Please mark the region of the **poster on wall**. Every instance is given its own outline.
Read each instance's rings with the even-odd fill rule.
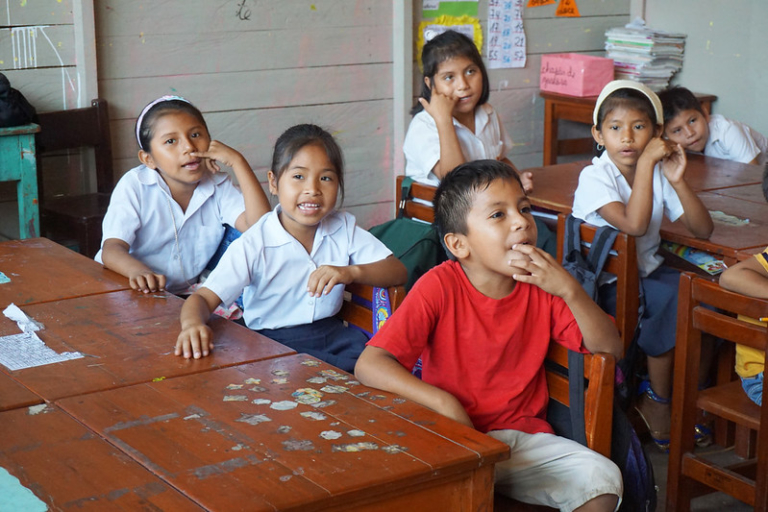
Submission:
[[[488,68],[521,68],[525,66],[527,57],[526,40],[522,16],[524,5],[524,0],[489,0],[488,21]]]
[[[436,36],[448,30],[453,30],[461,33],[473,40],[479,51],[481,51],[482,45],[482,29],[478,19],[468,16],[455,17],[453,16],[444,15],[432,20],[425,20],[420,23],[416,44],[417,48],[418,63],[421,68],[421,55],[424,44]]]
[[[456,16],[472,16],[477,17],[478,13],[478,0],[423,0],[422,7],[422,18],[436,18],[443,15]]]

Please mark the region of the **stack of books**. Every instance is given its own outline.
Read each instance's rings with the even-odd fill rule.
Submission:
[[[637,19],[623,27],[609,29],[606,33],[606,39],[605,48],[607,57],[614,60],[615,79],[630,79],[643,83],[653,90],[658,92],[666,88],[673,75],[682,68],[684,48],[686,35],[655,30],[647,27],[642,19]]]

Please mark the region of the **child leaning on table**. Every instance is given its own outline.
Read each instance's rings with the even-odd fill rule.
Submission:
[[[765,155],[768,148],[768,139],[762,134],[743,123],[716,114],[710,115],[705,113],[699,101],[690,90],[679,86],[662,91],[659,95],[664,111],[664,136],[671,141],[679,144],[686,150],[700,153],[709,156],[746,163],[758,163]]]
[[[227,224],[243,232],[269,210],[269,201],[246,160],[239,152],[211,138],[201,112],[186,99],[176,96],[163,96],[145,106],[137,119],[136,130],[141,165],[130,170],[119,180],[112,194],[104,220],[102,246],[95,259],[106,267],[128,277],[132,288],[147,293],[165,289],[173,293],[183,293],[197,282],[199,277],[220,244]],[[239,183],[239,189],[232,182],[227,173],[219,171],[218,161],[232,168]]]
[[[211,313],[220,303],[231,304],[244,290],[244,320],[248,327],[298,351],[311,354],[346,371],[351,371],[368,338],[361,331],[347,327],[336,316],[343,302],[344,285],[355,282],[381,287],[400,285],[406,282],[407,272],[403,264],[375,237],[356,225],[354,215],[336,210],[338,193],[344,194],[342,152],[332,136],[318,126],[305,124],[291,127],[279,137],[275,145],[271,169],[268,174],[270,192],[278,197],[279,204],[232,244],[200,289],[187,299],[181,311],[181,331],[174,352],[187,358],[207,356],[213,348],[212,331],[206,324]]]
[[[638,266],[646,303],[637,345],[647,354],[648,378],[642,398],[637,408],[657,446],[664,451],[668,450],[670,426],[670,401],[676,326],[677,296],[679,272],[662,265],[663,258],[657,254],[661,240],[660,227],[665,214],[672,222],[680,219],[693,235],[700,238],[708,238],[715,226],[706,208],[685,180],[686,156],[681,146],[662,139],[662,107],[657,95],[644,85],[630,80],[619,80],[608,83],[599,96],[594,111],[592,133],[598,147],[603,153],[582,170],[574,199],[573,216],[596,226],[609,225],[636,238]],[[614,300],[616,294],[605,293]]]
[[[569,510],[614,510],[622,493],[621,473],[612,461],[572,441],[555,436],[545,417],[548,399],[544,362],[551,339],[573,350],[619,354],[622,345],[613,322],[586,294],[580,285],[549,254],[535,247],[537,234],[529,202],[517,172],[505,163],[494,160],[478,160],[461,165],[444,177],[435,194],[435,223],[452,260],[431,269],[415,284],[400,307],[369,342],[355,368],[355,376],[366,385],[394,392],[502,441],[512,448],[511,460],[496,465],[496,489],[517,500]],[[423,364],[421,381],[410,373],[419,356]]]

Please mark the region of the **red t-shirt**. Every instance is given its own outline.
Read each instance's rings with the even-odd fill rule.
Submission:
[[[431,270],[420,279],[408,294],[403,303],[368,344],[392,353],[404,367],[411,369],[421,355],[423,365],[422,380],[454,395],[464,407],[476,428],[482,432],[504,429],[514,429],[529,433],[553,432],[546,420],[548,392],[543,365],[551,339],[572,350],[587,352],[582,346],[582,335],[573,315],[563,300],[527,283],[518,283],[511,294],[499,300],[484,296],[471,285],[459,263],[449,261]]]

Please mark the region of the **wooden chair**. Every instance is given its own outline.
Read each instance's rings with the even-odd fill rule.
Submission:
[[[357,327],[370,334],[373,334],[373,287],[356,283],[345,286],[345,299],[339,314],[340,318],[349,324]],[[394,312],[401,303],[405,296],[405,290],[403,286],[388,287],[387,289],[389,296],[391,311]]]
[[[608,354],[599,353],[584,356],[584,376],[588,381],[585,392],[585,425],[587,444],[591,449],[609,458],[611,454],[612,426],[613,417],[615,358]],[[546,375],[550,399],[569,407],[569,382],[567,374],[556,369],[558,367],[568,369],[568,350],[556,343],[551,343],[546,359],[556,367],[547,369]],[[515,512],[553,510],[548,507],[523,504],[496,493],[494,510],[498,512],[507,511]]]
[[[409,198],[401,198],[402,182],[405,176],[399,175],[396,179],[396,205],[399,209],[402,206],[405,212],[405,217],[421,220],[430,223],[434,223],[434,211],[431,205],[427,205],[412,201],[418,199],[432,203],[437,187],[420,183],[414,181],[411,187]]]
[[[666,511],[689,511],[692,497],[715,490],[728,494],[760,511],[768,511],[768,410],[752,402],[745,394],[737,377],[718,382],[715,386],[702,390],[698,389],[702,333],[708,333],[731,343],[738,343],[762,350],[768,345],[768,331],[764,326],[748,323],[735,318],[736,314],[754,318],[768,317],[768,301],[746,297],[723,289],[717,283],[685,272],[680,279],[674,378],[672,404],[672,423],[668,475]],[[756,458],[725,467],[721,466],[694,453],[694,426],[698,409],[756,431],[758,442]],[[702,304],[713,306],[716,310],[705,308]]]
[[[38,188],[41,205],[41,234],[55,241],[74,239],[78,242],[79,252],[92,258],[100,247],[102,232],[102,223],[114,184],[108,106],[106,100],[94,99],[90,107],[38,114],[41,130],[37,135]],[[43,162],[65,151],[90,147],[94,149],[97,192],[57,197],[44,197]]]
[[[616,322],[625,350],[629,347],[639,320],[638,315],[640,296],[640,284],[636,250],[635,237],[620,232],[615,241],[611,253],[603,270],[617,275]],[[567,215],[560,213],[558,217],[557,236],[558,262],[562,262],[565,227]],[[582,222],[580,233],[582,243],[591,243],[596,232],[596,227]],[[583,246],[583,253],[588,253],[588,247]]]

